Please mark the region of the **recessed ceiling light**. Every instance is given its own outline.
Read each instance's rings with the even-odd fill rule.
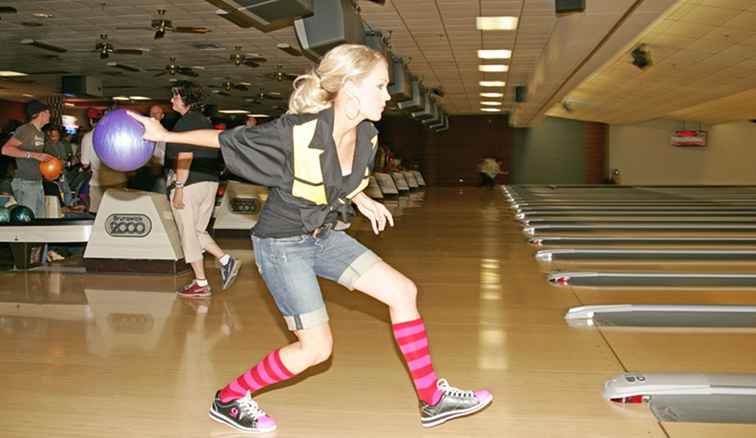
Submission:
[[[12,71],[0,71],[0,77],[16,77],[27,76],[28,74],[20,72]]]
[[[506,83],[505,81],[480,81],[479,84],[482,87],[503,87],[507,84]]]
[[[497,108],[480,108],[480,111],[487,112],[501,112],[501,109]]]
[[[141,96],[130,96],[128,97],[132,100],[153,100],[149,97]]]
[[[503,97],[503,93],[493,92],[483,92],[479,94],[482,97],[494,98]]]
[[[513,30],[517,28],[519,18],[511,16],[492,16],[490,17],[476,17],[476,26],[478,30]]]
[[[242,110],[220,110],[217,112],[225,114],[248,114],[249,112],[250,111]]]
[[[501,106],[502,104],[501,102],[495,101],[481,101],[480,104],[482,105],[497,106]]]
[[[479,65],[479,71],[484,72],[507,72],[509,68],[509,66],[508,65],[498,64],[492,64],[490,65]]]
[[[34,98],[34,95],[26,93],[22,94],[23,97]]]
[[[502,49],[500,50],[477,50],[479,59],[510,59],[513,51],[506,49]]]

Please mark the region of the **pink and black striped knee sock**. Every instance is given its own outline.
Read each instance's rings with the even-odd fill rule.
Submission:
[[[427,336],[422,318],[416,320],[399,323],[392,325],[393,333],[409,369],[419,398],[431,405],[435,405],[441,397],[441,393],[436,387],[437,377],[432,365]]]
[[[243,397],[248,390],[253,393],[263,388],[289,379],[295,376],[284,365],[280,357],[279,350],[275,350],[262,359],[256,366],[250,369],[221,390],[220,397],[221,401],[224,403]]]

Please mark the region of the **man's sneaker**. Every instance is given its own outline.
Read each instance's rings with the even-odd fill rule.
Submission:
[[[209,286],[210,285],[200,286],[194,279],[191,283],[178,290],[177,294],[183,297],[195,298],[200,297],[207,297],[211,296],[211,290]]]
[[[232,427],[238,430],[251,433],[261,433],[274,431],[277,426],[274,420],[263,411],[252,398],[249,391],[244,397],[231,401],[225,404],[220,401],[220,391],[218,391],[215,396],[213,403],[209,412],[210,418],[214,420]]]
[[[444,379],[437,380],[437,388],[442,392],[442,396],[435,405],[430,405],[421,400],[420,404],[421,422],[423,427],[431,427],[439,425],[451,419],[475,413],[483,409],[490,404],[493,399],[492,394],[486,390],[472,391],[465,391],[449,386],[448,382]]]
[[[241,261],[233,257],[229,257],[228,263],[224,265],[220,264],[220,270],[222,281],[222,289],[224,290],[230,287],[234,282],[241,267],[242,263]]]

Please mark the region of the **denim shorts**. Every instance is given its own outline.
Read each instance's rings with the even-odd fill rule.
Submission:
[[[255,258],[259,270],[290,330],[294,331],[315,327],[325,323],[329,320],[317,277],[322,277],[336,282],[353,291],[356,280],[381,260],[375,253],[344,232],[331,230],[314,237],[310,234],[284,238],[263,238],[252,236]]]

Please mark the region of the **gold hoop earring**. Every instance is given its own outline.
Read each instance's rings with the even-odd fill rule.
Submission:
[[[352,99],[356,100],[357,104],[357,108],[356,111],[353,116],[349,114],[349,111],[345,111],[345,114],[349,120],[353,120],[357,118],[360,112],[361,103],[357,97],[353,96],[348,96]]]

